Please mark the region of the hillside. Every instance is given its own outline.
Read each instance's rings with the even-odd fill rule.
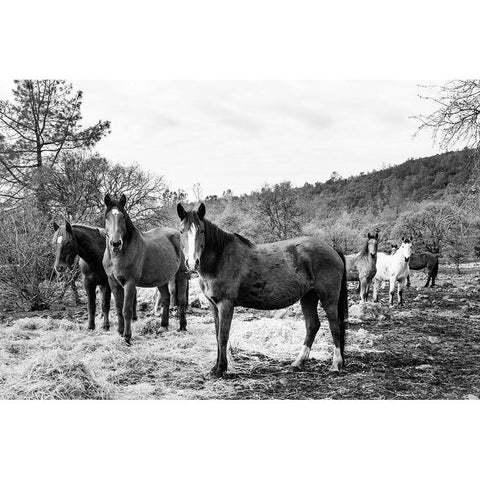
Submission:
[[[411,159],[401,164],[384,169],[343,179],[332,178],[324,183],[318,182],[313,185],[306,185],[298,190],[303,197],[309,197],[322,204],[330,211],[348,210],[348,211],[380,213],[386,206],[402,211],[402,206],[410,202],[418,203],[437,200],[454,201],[465,191],[465,187],[469,184],[473,162],[473,153],[469,150],[456,151],[418,159]]]

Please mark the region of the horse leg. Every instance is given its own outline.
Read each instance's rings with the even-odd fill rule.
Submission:
[[[75,280],[77,279],[75,278],[73,278],[70,282],[70,286],[72,290],[74,298],[75,304],[78,305],[80,304],[80,300],[78,291]]]
[[[159,290],[157,289],[155,293],[154,300],[154,308],[153,312],[154,316],[158,316],[159,314],[159,310],[161,303],[161,298]]]
[[[305,361],[308,360],[311,348],[316,335],[320,327],[320,322],[317,311],[318,299],[317,293],[312,290],[303,296],[300,300],[303,314],[305,319],[306,329],[306,335],[304,343],[298,355],[292,365],[293,369],[300,369]]]
[[[219,326],[219,313],[218,308],[214,302],[209,299],[208,298],[209,304],[209,308],[211,312],[214,319],[215,328],[215,332],[217,340],[218,342]],[[218,364],[219,358],[217,354],[217,358],[215,366],[212,368],[211,373],[217,370],[218,368]]]
[[[334,343],[334,350],[332,364],[330,368],[330,372],[339,372],[344,365],[344,329],[340,322],[338,311],[338,304],[330,304],[330,305],[323,307],[327,315],[332,336]]]
[[[403,279],[398,281],[397,293],[398,301],[399,305],[403,305],[403,288],[405,287],[406,281],[407,280]]]
[[[393,307],[394,292],[395,288],[395,284],[396,280],[395,277],[391,277],[390,279],[389,286],[389,306],[392,307]]]
[[[102,306],[103,324],[102,326],[103,330],[107,331],[110,329],[109,316],[111,297],[111,291],[110,287],[108,283],[100,285],[101,294],[102,298]]]
[[[234,308],[232,303],[227,300],[223,300],[217,303],[219,321],[218,322],[217,347],[217,360],[216,364],[211,370],[210,374],[215,377],[222,377],[228,366],[227,357],[227,347]]]
[[[359,279],[357,286],[356,292],[357,294],[361,294],[361,282]]]
[[[95,324],[96,302],[96,286],[94,282],[85,277],[84,280],[84,286],[86,291],[87,297],[88,324],[88,329],[93,330],[95,329]]]
[[[362,302],[366,302],[367,301],[368,291],[367,293],[368,287],[368,283],[366,278],[362,278],[360,282],[361,287],[360,290],[360,298]]]
[[[376,304],[378,301],[379,288],[380,286],[381,280],[380,280],[376,278],[374,280],[373,300]]]
[[[170,299],[170,295],[169,291],[168,284],[165,284],[158,288],[160,294],[162,306],[162,310],[161,329],[163,330],[167,330],[169,325],[169,317]]]
[[[134,297],[133,306],[132,321],[136,321],[138,319],[137,310],[137,292],[135,287],[135,293]]]
[[[365,302],[367,302],[370,291],[371,284],[371,280],[367,280],[366,282],[365,293]]]
[[[122,336],[124,335],[124,321],[123,312],[124,296],[124,292],[123,287],[114,280],[109,279],[108,280],[110,288],[114,295],[115,307],[116,307],[117,317],[118,322],[117,329],[118,333]]]
[[[125,283],[124,288],[123,316],[124,320],[124,338],[127,345],[131,345],[131,324],[133,315],[135,299],[136,299],[136,288],[134,280],[130,280]]]
[[[428,287],[429,286],[432,275],[432,271],[429,269],[427,269],[427,281],[425,285],[424,286],[424,287]]]
[[[407,277],[407,282],[406,284],[407,288],[410,288],[411,284],[410,279],[410,273]]]
[[[175,280],[176,288],[176,303],[178,310],[179,323],[179,327],[178,331],[186,331],[187,322],[186,317],[186,308],[188,301],[187,295],[188,289],[188,274],[185,272],[178,272]]]

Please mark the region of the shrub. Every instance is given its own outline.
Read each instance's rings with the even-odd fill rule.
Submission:
[[[57,282],[53,280],[53,266],[54,260],[53,249],[50,243],[53,232],[49,223],[36,208],[23,204],[0,215],[0,284],[18,303],[22,303],[32,310],[39,310],[48,308],[56,297],[62,293]]]

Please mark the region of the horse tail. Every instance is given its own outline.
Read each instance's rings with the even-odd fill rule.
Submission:
[[[343,273],[342,277],[340,295],[338,303],[338,315],[340,327],[340,332],[341,352],[343,357],[344,353],[345,339],[345,321],[348,317],[348,298],[347,279],[346,260],[344,254],[340,250],[336,250],[338,254],[342,260],[343,264]]]

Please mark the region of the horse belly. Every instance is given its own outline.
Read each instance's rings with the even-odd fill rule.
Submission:
[[[270,278],[266,279],[257,278],[246,282],[242,282],[239,289],[236,304],[243,307],[267,310],[273,310],[288,307],[300,299],[310,288],[309,286],[295,278],[289,278],[285,279],[279,278],[274,279]]]

